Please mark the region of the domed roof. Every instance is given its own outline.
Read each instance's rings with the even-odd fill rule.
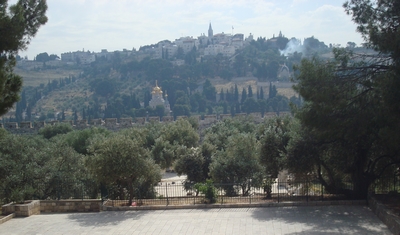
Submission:
[[[161,89],[161,87],[158,87],[157,80],[156,81],[156,85],[153,89],[152,94],[162,94],[163,93]]]

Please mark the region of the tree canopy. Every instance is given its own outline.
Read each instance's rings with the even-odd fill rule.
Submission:
[[[22,86],[22,78],[12,72],[16,62],[16,56],[18,51],[26,49],[31,40],[36,34],[40,26],[47,22],[47,18],[45,15],[47,8],[46,0],[20,0],[15,4],[8,8],[8,0],[0,0],[0,84],[0,115],[4,114],[12,107],[15,102],[19,100],[19,93]]]
[[[297,68],[298,74],[294,88],[305,100],[304,106],[295,114],[300,121],[302,127],[289,143],[288,156],[292,171],[299,172],[299,167],[309,173],[314,172],[316,177],[322,182],[329,191],[348,194],[356,198],[366,198],[369,187],[374,181],[388,174],[392,175],[400,162],[399,148],[397,144],[400,139],[400,124],[397,119],[400,109],[397,102],[400,88],[400,82],[398,78],[400,67],[398,62],[400,39],[398,31],[400,3],[393,0],[373,2],[366,0],[352,0],[344,4],[346,12],[351,15],[367,45],[377,51],[374,55],[359,54],[343,49],[334,49],[335,58],[329,61],[324,61],[317,58],[303,60]],[[345,186],[345,181],[352,181],[354,188],[349,193]]]
[[[140,138],[132,139],[122,135],[115,135],[108,138],[99,140],[92,145],[90,151],[93,155],[88,159],[88,166],[94,176],[101,182],[107,184],[121,184],[128,189],[129,199],[129,205],[132,205],[132,200],[135,195],[134,187],[138,188],[150,181],[151,185],[161,180],[160,170],[159,166],[155,164],[148,150],[143,147],[143,139]]]

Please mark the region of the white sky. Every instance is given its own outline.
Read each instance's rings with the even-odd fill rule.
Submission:
[[[48,0],[48,23],[40,28],[38,33],[29,46],[27,51],[20,52],[21,57],[27,55],[29,59],[43,52],[59,55],[64,52],[70,52],[84,49],[97,52],[104,48],[110,51],[137,48],[144,45],[153,44],[166,39],[172,41],[182,36],[191,36],[196,37],[203,33],[207,34],[208,26],[211,21],[214,33],[232,33],[232,26],[234,33],[242,33],[247,37],[251,32],[255,38],[260,37],[270,38],[281,31],[288,38],[295,37],[302,40],[307,37],[313,36],[329,45],[328,43],[345,45],[349,41],[355,42],[359,45],[362,41],[361,37],[356,31],[356,26],[345,13],[342,5],[345,0],[202,0],[69,0]]]

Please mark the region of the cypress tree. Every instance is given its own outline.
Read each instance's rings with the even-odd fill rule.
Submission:
[[[236,113],[240,113],[241,112],[240,105],[239,103],[236,103],[235,111]]]
[[[149,102],[151,98],[150,92],[147,90],[144,95],[144,108],[145,108],[149,106]]]
[[[245,88],[243,88],[242,93],[241,99],[241,103],[243,104],[247,97],[247,93]]]
[[[77,112],[78,111],[74,110],[74,123],[76,126],[78,118]]]
[[[227,88],[226,92],[225,99],[227,102],[232,102],[232,99],[231,94]]]
[[[253,97],[253,93],[252,88],[249,84],[248,89],[248,97],[251,98]]]
[[[239,94],[237,85],[235,84],[234,98],[234,102],[238,102],[239,100]]]
[[[264,98],[264,92],[262,86],[260,89],[260,95],[259,95],[261,100],[265,99]]]
[[[86,115],[85,108],[83,108],[82,111],[82,119],[85,120],[86,119]]]
[[[232,117],[235,116],[235,106],[233,105],[231,105],[230,108],[231,115]]]

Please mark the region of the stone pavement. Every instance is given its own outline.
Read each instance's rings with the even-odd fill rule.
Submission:
[[[24,218],[14,218],[0,226],[0,234],[40,234],[44,235],[63,234],[88,234],[92,235],[99,234],[182,234],[194,235],[199,234],[236,234],[240,235],[247,234],[309,234],[313,235],[322,234],[391,234],[387,227],[365,206],[339,205],[335,206],[311,206],[289,207],[241,208],[199,209],[162,210],[144,211],[106,211],[97,213],[42,214]]]

